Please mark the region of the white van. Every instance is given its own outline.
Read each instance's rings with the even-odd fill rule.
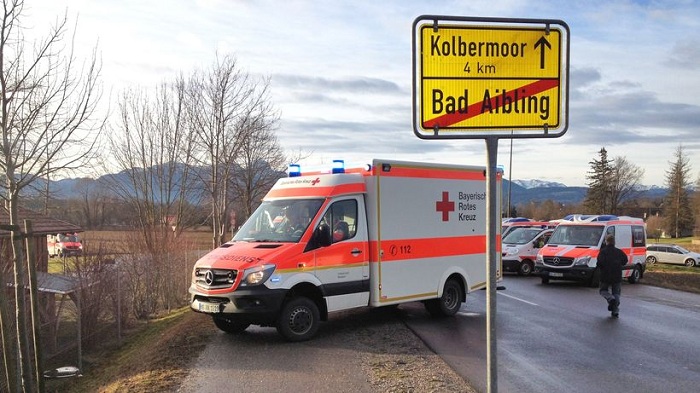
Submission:
[[[528,276],[533,272],[536,258],[538,251],[546,244],[554,230],[552,229],[543,229],[539,227],[519,227],[513,229],[502,241],[502,266],[504,271],[515,272],[519,275],[524,276]]]
[[[543,284],[547,284],[551,279],[560,280],[574,280],[583,281],[593,287],[599,286],[600,271],[597,267],[597,257],[606,236],[611,235],[615,236],[615,245],[627,255],[629,261],[623,268],[623,277],[631,283],[635,283],[642,278],[646,267],[646,234],[644,221],[633,218],[628,220],[563,222],[555,229],[547,245],[539,250],[536,261],[534,274],[539,275]]]

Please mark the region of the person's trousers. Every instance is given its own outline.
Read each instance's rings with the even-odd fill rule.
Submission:
[[[622,284],[621,282],[615,283],[609,283],[601,281],[600,284],[599,291],[600,295],[606,299],[609,304],[611,300],[615,300],[615,305],[614,310],[616,310],[620,303],[621,286]]]

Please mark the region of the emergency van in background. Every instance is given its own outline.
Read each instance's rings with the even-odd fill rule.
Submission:
[[[562,221],[555,229],[547,244],[538,253],[535,266],[535,274],[540,276],[543,284],[549,283],[550,280],[581,280],[593,287],[598,286],[601,273],[597,267],[597,256],[606,236],[614,234],[616,247],[622,250],[628,256],[628,262],[623,268],[623,278],[627,278],[630,283],[635,283],[642,278],[646,267],[646,236],[645,225],[642,219],[632,217],[622,220],[598,221],[594,220],[580,221]]]
[[[191,288],[191,307],[194,311],[209,314],[218,328],[229,333],[240,333],[250,325],[273,326],[289,341],[302,341],[312,338],[329,313],[360,307],[376,307],[421,301],[433,316],[452,316],[458,312],[468,293],[485,287],[487,280],[486,176],[484,167],[430,164],[376,159],[367,167],[344,169],[342,160],[335,161],[332,172],[300,173],[298,166],[272,187],[259,206],[231,240],[199,259],[193,267]],[[502,178],[498,173],[498,191]]]
[[[51,234],[47,236],[47,243],[48,253],[50,257],[59,256],[59,257],[68,256],[77,256],[82,255],[83,249],[82,242],[77,233],[67,234],[60,233],[55,235]]]
[[[559,221],[536,221],[531,220],[527,221],[520,221],[508,223],[503,223],[501,231],[501,235],[503,239],[512,231],[518,228],[531,228],[548,229],[552,229],[556,227],[559,223]]]
[[[534,270],[535,260],[538,252],[548,241],[554,229],[543,229],[540,227],[515,227],[507,235],[502,237],[502,267],[505,272],[515,272],[519,275],[524,276],[529,276]]]

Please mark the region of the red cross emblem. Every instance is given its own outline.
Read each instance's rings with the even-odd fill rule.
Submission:
[[[454,201],[449,201],[449,192],[443,191],[442,194],[442,200],[436,202],[436,211],[442,212],[442,221],[449,221],[449,212],[454,211],[455,209],[455,205]]]

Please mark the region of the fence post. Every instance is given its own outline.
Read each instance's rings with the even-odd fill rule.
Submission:
[[[32,220],[24,220],[25,232],[25,242],[27,250],[26,259],[29,285],[30,301],[32,340],[33,338],[34,366],[34,371],[37,391],[42,393],[45,392],[43,374],[43,362],[41,342],[41,322],[39,318],[38,305],[38,296],[36,264],[36,253],[33,235]]]

